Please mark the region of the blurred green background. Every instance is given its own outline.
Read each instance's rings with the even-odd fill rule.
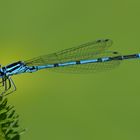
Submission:
[[[140,139],[140,87],[139,82],[140,62],[137,60],[133,60],[129,61],[123,61],[120,67],[111,71],[87,75],[77,74],[79,75],[48,72],[44,70],[36,73],[19,75],[14,77],[13,78],[17,86],[17,91],[8,97],[11,104],[15,105],[17,112],[20,116],[21,122],[21,126],[27,128],[27,132],[23,135],[21,140],[36,140],[40,139],[45,140],[116,140],[125,140]],[[54,52],[63,49],[79,45],[80,44],[97,39],[104,38],[111,38],[114,42],[112,49],[119,51],[123,54],[128,54],[140,52],[140,0],[108,0],[104,1],[98,0],[41,0],[40,1],[36,0],[8,0],[6,1],[0,1],[0,64],[5,65],[18,60],[26,60],[41,55]]]

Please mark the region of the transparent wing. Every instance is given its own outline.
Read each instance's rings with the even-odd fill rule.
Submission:
[[[94,58],[103,52],[112,45],[112,40],[108,39],[101,39],[103,40],[98,40],[91,42],[89,42],[85,44],[83,44],[79,46],[67,49],[51,54],[42,56],[25,61],[25,64],[29,66],[37,66],[50,64],[61,63],[71,61],[81,60],[85,59]]]
[[[72,65],[61,67],[56,67],[48,69],[46,70],[52,71],[66,73],[94,73],[103,71],[108,70],[110,70],[117,67],[120,64],[121,60],[114,60],[110,61],[102,62],[92,63],[82,64]],[[104,52],[103,54],[99,54],[91,58],[88,59],[93,59],[107,57],[113,57],[118,56],[119,53],[115,52]]]

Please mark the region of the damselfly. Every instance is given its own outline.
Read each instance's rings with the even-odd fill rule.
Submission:
[[[9,94],[15,91],[16,87],[12,79],[11,80],[11,76],[23,73],[30,73],[35,72],[42,69],[52,70],[61,72],[78,73],[83,73],[96,72],[106,70],[113,68],[114,68],[120,64],[121,60],[129,59],[133,59],[140,58],[140,54],[122,55],[115,51],[108,51],[107,49],[112,45],[112,41],[109,39],[101,39],[103,40],[98,40],[86,43],[79,46],[67,49],[54,53],[42,56],[25,61],[19,61],[0,68],[0,78],[2,79],[0,83],[3,88],[3,91],[1,92],[1,96],[4,96]]]

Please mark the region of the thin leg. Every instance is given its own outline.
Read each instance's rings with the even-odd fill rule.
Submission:
[[[14,87],[13,91],[16,91],[17,89],[14,82],[13,81],[11,77],[9,77],[9,79],[11,83]]]
[[[7,91],[7,79],[4,80],[4,86],[5,84],[4,88],[5,86],[5,91]]]
[[[12,93],[12,92],[16,91],[16,87],[12,79],[10,78],[12,77],[6,77],[6,81],[4,78],[4,86],[5,90],[0,94],[0,96],[7,96],[7,95]],[[9,89],[11,89],[12,85],[14,89],[12,91],[8,92]],[[7,86],[7,79],[9,83],[9,84],[8,88]]]
[[[2,81],[0,81],[0,85],[2,82],[2,85],[0,87],[4,86],[4,79],[5,81],[4,77],[2,77]]]
[[[7,88],[7,83],[6,82],[7,78],[5,76],[3,77],[2,78],[2,85],[3,83],[2,87],[3,85],[5,90],[0,94],[0,96],[4,96],[2,95],[6,92]]]
[[[11,87],[11,82],[9,77],[8,79],[9,85],[8,83],[9,86],[7,90],[9,90]]]
[[[15,92],[17,88],[16,87],[12,79],[10,78],[12,77],[8,77],[9,82],[10,84],[8,89],[5,93],[7,94],[4,94],[4,96],[6,96],[14,92],[14,90]],[[13,88],[15,88],[11,91],[7,93],[6,93],[13,85]]]

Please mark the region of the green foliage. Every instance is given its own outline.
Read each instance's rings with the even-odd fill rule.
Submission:
[[[26,130],[24,130],[19,128],[19,117],[15,112],[15,110],[13,106],[7,104],[8,101],[7,98],[0,97],[0,140],[20,140],[20,134]]]

